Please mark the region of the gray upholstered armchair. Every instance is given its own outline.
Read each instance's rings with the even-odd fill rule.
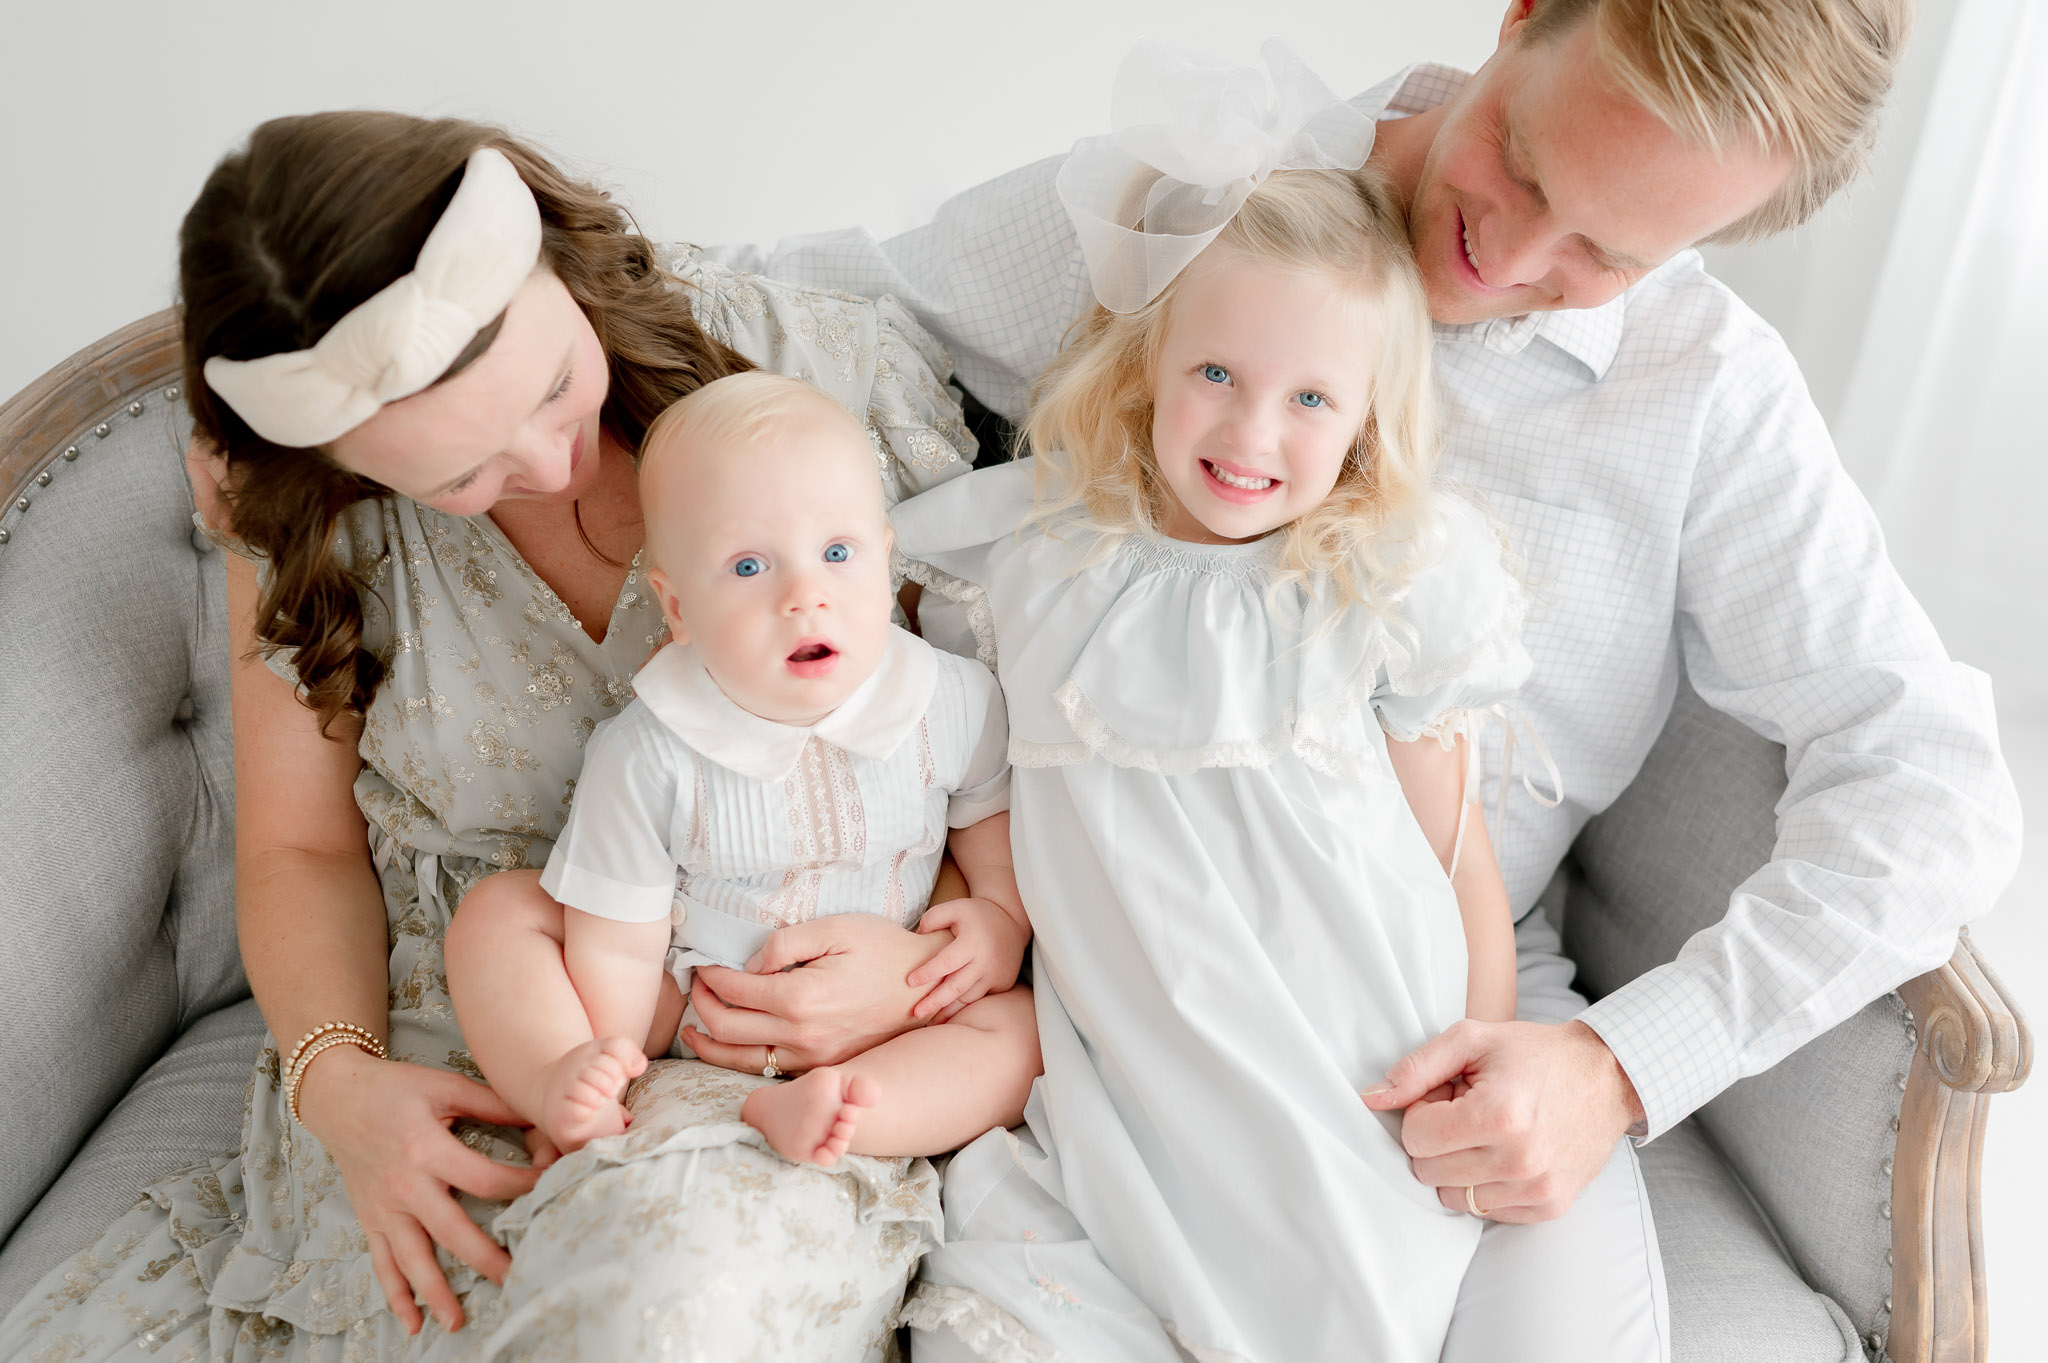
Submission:
[[[175,322],[168,312],[128,327],[63,364],[0,408],[0,791],[9,811],[0,850],[1,996],[0,1101],[0,1312],[12,1306],[41,1274],[92,1240],[146,1183],[180,1165],[236,1147],[244,1089],[263,1030],[238,963],[233,925],[233,776],[219,554],[190,528]],[[2032,1041],[1989,969],[1965,938],[1950,963],[1880,1000],[1768,1073],[1739,1084],[1643,1153],[1669,1280],[1675,1357],[1682,1363],[1852,1359],[1886,1352],[1900,1362],[1983,1360],[1987,1342],[1977,1169],[1988,1097],[2026,1078]],[[1729,890],[1772,846],[1771,811],[1784,786],[1783,753],[1682,691],[1663,737],[1621,802],[1589,826],[1547,899],[1590,992],[1608,990],[1673,955],[1688,935],[1722,915]]]

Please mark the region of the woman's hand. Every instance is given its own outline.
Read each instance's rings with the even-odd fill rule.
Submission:
[[[709,965],[696,968],[691,998],[703,1027],[684,1029],[684,1040],[702,1059],[730,1069],[760,1073],[773,1046],[777,1066],[788,1073],[840,1062],[921,1024],[911,1011],[929,988],[910,986],[907,977],[952,942],[950,931],[913,932],[875,915],[856,913],[821,918],[777,930],[743,972]]]
[[[461,1329],[463,1310],[434,1255],[437,1242],[490,1281],[502,1284],[511,1256],[468,1217],[451,1188],[488,1200],[511,1200],[532,1189],[539,1171],[497,1163],[462,1144],[449,1130],[456,1119],[465,1117],[496,1125],[527,1126],[526,1122],[489,1088],[458,1074],[417,1065],[381,1060],[352,1047],[336,1047],[322,1053],[302,1081],[299,1105],[304,1122],[335,1160],[352,1205],[367,1234],[374,1271],[392,1310],[411,1335],[424,1324],[416,1297],[423,1301],[447,1331]]]

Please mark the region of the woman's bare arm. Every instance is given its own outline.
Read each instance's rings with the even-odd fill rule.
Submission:
[[[1433,736],[1410,742],[1387,741],[1390,759],[1408,802],[1431,847],[1451,877],[1464,929],[1468,954],[1467,1018],[1486,1021],[1513,1021],[1516,1008],[1516,960],[1511,910],[1481,812],[1464,782],[1469,758],[1468,740],[1460,737],[1448,751]],[[1461,816],[1464,822],[1462,844],[1458,841]]]

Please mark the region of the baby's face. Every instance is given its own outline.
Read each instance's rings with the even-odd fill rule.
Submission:
[[[740,707],[775,722],[808,726],[836,709],[875,671],[887,641],[891,610],[888,521],[873,451],[859,429],[825,414],[799,416],[762,446],[723,449],[719,441],[693,436],[694,448],[667,451],[674,459],[642,500],[649,526],[661,522],[662,565],[649,574],[676,640],[693,645],[719,687]]]

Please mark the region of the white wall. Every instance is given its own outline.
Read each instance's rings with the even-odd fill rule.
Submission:
[[[1288,36],[1332,86],[1346,96],[1417,58],[1474,66],[1489,52],[1506,0],[1176,0],[1041,0],[997,6],[977,0],[666,0],[615,0],[580,6],[553,0],[352,0],[341,4],[118,1],[10,6],[8,77],[0,93],[0,397],[100,336],[172,301],[176,225],[212,164],[263,118],[330,107],[375,107],[486,118],[511,126],[618,193],[652,236],[707,241],[757,241],[862,222],[882,233],[919,222],[949,193],[1104,129],[1114,65],[1135,38],[1156,35],[1248,58],[1268,34]]]

